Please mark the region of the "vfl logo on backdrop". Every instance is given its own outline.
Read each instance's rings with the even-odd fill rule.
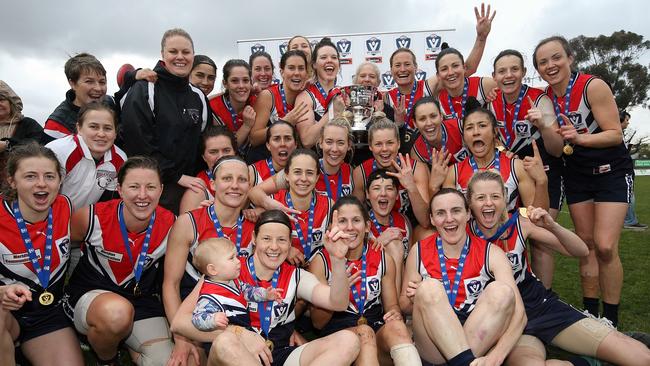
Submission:
[[[279,45],[279,51],[281,56],[285,54],[283,53],[286,53],[288,49],[288,41],[284,42]]]
[[[435,34],[431,34],[425,38],[425,60],[435,60],[438,54],[441,50],[442,39],[439,35]]]
[[[399,48],[410,48],[411,44],[411,38],[403,35],[396,39],[396,47]]]
[[[340,55],[340,64],[344,65],[347,64],[352,64],[352,58],[350,57],[351,53],[351,41],[350,41],[346,39],[342,39],[338,41],[337,40],[336,45],[337,49]]]
[[[261,44],[257,43],[255,45],[251,46],[251,54],[253,54],[257,52],[264,52],[265,50],[265,46]]]
[[[384,87],[389,89],[395,86],[395,82],[393,77],[390,71],[387,71],[381,75],[382,83]]]
[[[375,37],[371,37],[365,41],[366,49],[366,61],[377,63],[382,63],[381,48],[381,40]]]

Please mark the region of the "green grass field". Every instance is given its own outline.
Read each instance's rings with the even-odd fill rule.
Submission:
[[[624,270],[624,280],[619,319],[619,331],[639,331],[650,333],[650,271],[650,230],[640,232],[624,230],[619,241],[619,251]],[[582,299],[578,264],[579,260],[556,255],[556,268],[554,277],[553,288],[563,299],[579,308],[582,308]],[[650,195],[650,176],[640,176],[635,179],[636,211],[639,221],[646,224],[650,223]],[[569,228],[573,226],[565,204],[558,220],[562,225]]]

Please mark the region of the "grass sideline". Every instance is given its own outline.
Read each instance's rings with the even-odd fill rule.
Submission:
[[[650,253],[650,230],[642,231],[623,230],[619,243],[619,251],[624,271],[624,281],[619,312],[619,330],[624,332],[629,331],[637,331],[650,333],[650,304],[648,300],[650,296]],[[558,293],[562,299],[578,308],[582,308],[582,298],[580,282],[578,260],[561,256],[556,254],[556,266],[553,284],[554,291]],[[650,223],[650,198],[650,176],[637,176],[635,180],[636,212],[639,222],[646,224]],[[566,203],[558,218],[558,222],[569,229],[573,227]]]

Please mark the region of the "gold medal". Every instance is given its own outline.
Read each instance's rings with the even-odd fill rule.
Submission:
[[[521,217],[523,217],[528,218],[527,209],[528,208],[522,207],[520,208],[519,209],[519,213]]]
[[[54,301],[54,295],[48,291],[46,289],[44,292],[39,295],[39,303],[42,305],[46,306],[51,305]]]
[[[134,287],[133,292],[134,296],[138,297],[141,296],[141,290],[139,286],[139,283],[136,283]]]
[[[573,147],[568,144],[563,146],[563,153],[566,155],[572,155],[574,151]]]
[[[265,342],[266,346],[268,347],[271,352],[272,352],[274,348],[274,344],[272,340],[268,339]]]
[[[362,316],[358,319],[357,324],[358,325],[366,325],[368,324],[367,320],[365,316]]]
[[[502,145],[498,145],[497,148],[497,149],[499,152],[503,152],[507,149]]]

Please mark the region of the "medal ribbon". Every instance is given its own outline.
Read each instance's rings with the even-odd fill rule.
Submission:
[[[337,174],[337,191],[336,196],[333,196],[332,191],[330,186],[331,184],[329,179],[330,175],[327,174],[325,170],[323,159],[320,159],[319,164],[320,162],[320,167],[323,174],[324,178],[325,185],[328,197],[335,201],[341,197],[342,190],[342,186],[343,174],[341,169],[339,166],[339,170]]]
[[[498,228],[494,235],[493,235],[488,238],[487,239],[485,235],[479,228],[474,220],[474,230],[479,237],[489,242],[493,242],[501,237],[504,233],[515,225],[519,216],[519,212],[517,209],[505,223]]]
[[[231,115],[233,127],[235,132],[239,130],[240,126],[238,126],[237,112],[235,110],[232,106],[230,102],[228,97],[225,95],[222,96],[225,105]]]
[[[222,226],[219,221],[214,209],[214,205],[209,205],[208,212],[213,224],[218,237],[221,238],[226,236],[223,232]],[[243,229],[243,216],[240,216],[237,221],[237,229],[236,240],[235,244],[237,253],[239,253],[241,248],[242,235]],[[227,238],[231,241],[233,239]]]
[[[275,175],[276,174],[275,169],[272,162],[272,160],[270,157],[266,159],[266,163],[268,168],[271,173],[271,175]]]
[[[441,150],[446,149],[447,141],[447,133],[443,123],[440,125],[441,131]],[[433,160],[433,150],[436,148],[428,142],[424,136],[422,136],[422,138],[426,145],[429,159],[429,164],[432,164]]]
[[[359,315],[363,316],[367,290],[366,288],[367,280],[367,252],[369,246],[365,245],[363,251],[361,261],[362,259],[361,274],[360,289],[361,294],[360,295],[356,288],[356,284],[351,285],[351,289],[352,295],[356,305]]]
[[[13,212],[18,229],[27,250],[28,255],[41,286],[45,291],[49,284],[51,269],[51,264],[53,244],[53,219],[52,208],[50,207],[48,211],[45,246],[43,256],[43,267],[41,267],[25,222],[19,208],[18,199],[13,204]]]
[[[284,89],[283,84],[279,84],[279,88],[278,88],[280,93],[283,107],[283,115],[279,117],[284,117],[289,111],[289,109],[286,98],[286,94]]]
[[[460,255],[458,262],[457,270],[455,276],[453,286],[450,283],[447,271],[443,247],[441,238],[438,236],[436,239],[436,244],[442,279],[443,285],[447,294],[449,302],[453,308],[455,305],[456,299],[458,292],[458,290],[469,248],[469,236],[467,238]]]
[[[570,101],[570,97],[573,85],[577,77],[577,73],[572,73],[571,77],[567,86],[564,97],[564,114],[568,117],[569,113]],[[558,99],[556,95],[552,92],[553,99],[553,103],[556,116],[559,126],[563,126],[564,124],[563,120],[561,117],[561,113]]]
[[[453,117],[454,118],[458,120],[462,119],[465,112],[466,103],[468,98],[468,94],[469,80],[465,77],[462,97],[461,108],[461,113],[460,117],[459,117],[454,108],[454,106],[452,102],[451,95],[447,91],[447,96],[448,106]]]
[[[271,326],[272,311],[273,303],[275,301],[268,301],[264,302],[258,302],[258,307],[260,314],[260,324],[261,328],[267,339],[268,339]],[[253,256],[248,257],[248,261],[250,272],[255,282],[257,287],[260,287],[258,277],[257,279],[255,268]],[[274,273],[272,279],[271,285],[274,289],[277,288],[278,281],[280,272],[280,267],[278,267]]]
[[[307,261],[311,256],[311,249],[313,227],[314,223],[315,211],[316,195],[312,193],[312,198],[309,210],[307,235],[305,236],[303,232],[299,222],[295,223],[296,232],[300,243],[303,249],[303,253]],[[290,194],[287,190],[286,197],[287,206],[292,209],[295,209]]]
[[[508,149],[511,147],[512,137],[510,133],[510,130],[507,125],[507,102],[504,94],[502,93],[503,110],[504,126],[505,144]],[[527,85],[522,85],[517,99],[515,105],[515,107],[511,126],[514,130],[514,124],[518,117],[521,106],[525,95],[527,90]],[[535,106],[531,106],[532,109]]]
[[[500,169],[500,154],[498,150],[495,150],[495,157],[492,162],[485,167],[485,170],[488,170],[491,166],[500,174],[501,174]],[[480,169],[479,168],[473,156],[471,154],[469,157],[469,162],[474,172],[478,171]]]
[[[381,224],[377,220],[373,209],[369,210],[369,215],[374,225],[380,236],[383,232],[383,229]],[[389,214],[389,227],[394,227],[394,221],[392,215],[393,214]]]
[[[154,211],[151,216],[145,235],[144,241],[134,269],[134,276],[136,284],[139,283],[146,259],[146,255],[149,245],[154,222],[156,216]],[[130,243],[128,239],[128,235],[123,212],[124,202],[121,202],[118,208],[118,220],[124,245],[131,265],[135,264],[130,247]]]

